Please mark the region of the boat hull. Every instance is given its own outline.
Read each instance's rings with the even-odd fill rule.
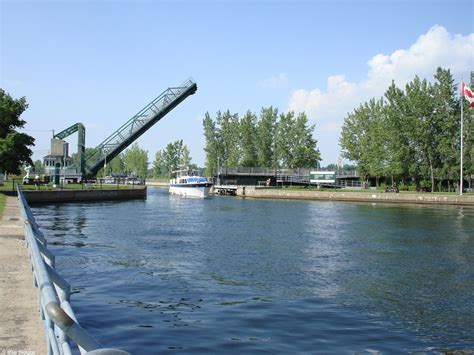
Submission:
[[[206,198],[210,197],[210,193],[211,185],[195,186],[189,186],[177,184],[174,185],[172,184],[169,189],[169,193],[173,195],[177,195],[185,197]]]

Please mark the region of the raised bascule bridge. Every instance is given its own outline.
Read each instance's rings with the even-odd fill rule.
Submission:
[[[54,136],[51,142],[51,154],[44,158],[46,171],[46,175],[53,177],[58,184],[60,179],[78,180],[84,178],[92,178],[109,162],[118,155],[189,96],[194,94],[197,89],[197,84],[193,79],[189,78],[180,85],[175,87],[169,87],[98,145],[92,149],[92,154],[85,155],[85,129],[83,123],[77,123]],[[68,155],[68,146],[64,139],[78,131],[78,158],[75,163]]]

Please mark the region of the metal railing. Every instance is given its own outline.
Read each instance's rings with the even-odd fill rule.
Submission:
[[[70,304],[70,285],[55,271],[55,257],[47,248],[47,243],[43,234],[40,230],[28,205],[20,186],[17,186],[21,217],[24,223],[25,239],[27,243],[30,267],[33,273],[35,285],[38,289],[40,315],[44,321],[45,332],[47,341],[48,354],[61,355],[68,355],[72,353],[69,341],[76,343],[81,354],[102,354],[119,355],[130,354],[121,350],[104,348],[79,324]]]
[[[342,179],[337,181],[336,186],[339,187],[349,188],[351,187],[356,188],[360,188],[364,185],[363,184],[360,180],[352,180]]]
[[[164,91],[101,143],[96,147],[93,155],[87,158],[86,165],[90,168],[92,175],[95,175],[106,162],[111,160],[137,138],[187,97],[193,94],[197,89],[196,83],[191,77],[179,86],[175,87],[170,87]]]
[[[323,168],[296,168],[292,169],[286,168],[269,168],[265,167],[261,168],[257,167],[239,167],[233,168],[219,167],[219,175],[258,175],[267,176],[280,175],[285,176],[302,175],[309,176],[311,171],[329,171],[329,169]],[[340,178],[349,177],[358,178],[359,176],[357,170],[345,170],[339,169],[335,171],[336,177]]]

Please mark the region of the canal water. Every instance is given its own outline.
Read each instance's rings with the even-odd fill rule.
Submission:
[[[187,199],[169,195],[165,189],[149,188],[147,200],[49,205],[34,208],[34,213],[57,259],[57,269],[73,286],[72,304],[80,321],[103,345],[117,347],[137,354],[188,353],[362,353],[439,352],[460,349],[474,349],[474,209],[464,207],[372,204],[332,202],[240,199],[233,197],[217,197],[207,200]]]

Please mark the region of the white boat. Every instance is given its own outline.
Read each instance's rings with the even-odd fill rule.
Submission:
[[[177,195],[186,197],[190,197],[205,198],[209,197],[210,190],[212,186],[212,183],[208,182],[205,177],[197,176],[187,170],[185,171],[176,171],[177,175],[176,179],[171,179],[170,182],[169,193],[173,195]]]

